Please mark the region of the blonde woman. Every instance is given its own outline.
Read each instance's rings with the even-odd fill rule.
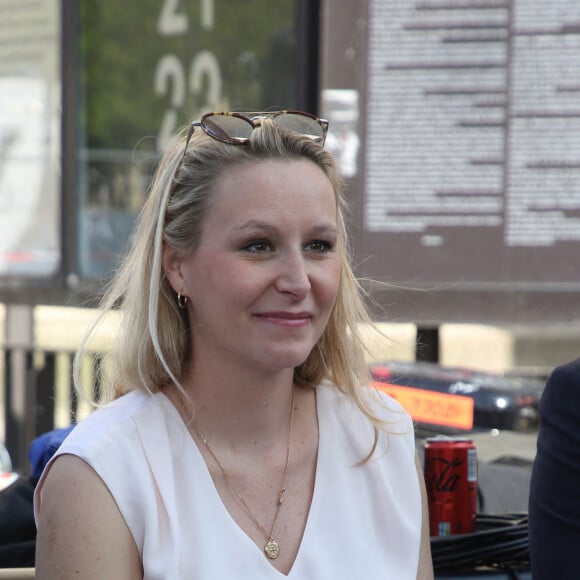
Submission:
[[[284,111],[258,114],[216,113],[205,115],[161,160],[136,230],[134,244],[103,302],[103,312],[119,307],[123,313],[122,330],[112,355],[115,364],[109,391],[110,401],[76,427],[47,467],[34,497],[38,525],[37,574],[38,579],[101,578],[187,580],[220,578],[349,580],[360,578],[432,579],[423,477],[416,459],[412,421],[394,400],[370,392],[358,325],[368,318],[349,262],[342,193],[335,160],[323,147],[328,123],[305,112]]]

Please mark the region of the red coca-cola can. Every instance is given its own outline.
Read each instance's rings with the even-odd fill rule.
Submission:
[[[457,439],[436,437],[427,439],[425,445],[425,476],[427,491],[431,536],[443,536],[475,532],[477,501],[477,460],[475,446],[471,439]]]

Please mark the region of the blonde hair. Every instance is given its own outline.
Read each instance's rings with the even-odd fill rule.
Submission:
[[[353,400],[375,425],[379,423],[362,393],[369,380],[363,339],[360,333],[361,323],[371,324],[363,298],[363,292],[352,270],[345,217],[346,209],[342,182],[336,162],[332,155],[312,139],[288,132],[265,120],[260,128],[253,130],[248,145],[233,145],[220,142],[208,136],[200,129],[195,130],[186,152],[184,138],[178,139],[160,160],[151,185],[149,196],[138,218],[132,247],[109,285],[100,305],[102,316],[112,309],[120,308],[124,315],[120,333],[110,354],[112,371],[102,379],[104,400],[110,400],[137,388],[152,394],[171,383],[181,390],[180,379],[191,354],[191,342],[186,311],[178,308],[175,293],[164,275],[162,264],[163,243],[185,254],[195,249],[200,237],[205,215],[215,182],[226,167],[266,159],[309,159],[323,171],[331,183],[336,197],[338,229],[338,248],[341,271],[338,295],[326,328],[305,362],[293,370],[295,381],[301,385],[317,385],[324,381],[329,381]],[[94,327],[80,348],[75,361],[75,387],[79,388],[79,362]]]

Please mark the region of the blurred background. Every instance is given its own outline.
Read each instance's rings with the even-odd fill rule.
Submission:
[[[475,400],[472,428],[534,432],[539,391],[551,369],[580,355],[580,4],[574,0],[366,0],[45,0],[0,0],[0,429],[16,470],[25,470],[27,448],[36,434],[67,425],[89,411],[71,392],[71,357],[94,313],[95,300],[130,243],[133,223],[142,205],[155,164],[175,131],[208,110],[303,109],[330,119],[327,147],[338,157],[351,207],[351,229],[356,270],[368,283],[375,317],[385,335],[368,332],[369,358],[377,381],[392,388],[409,386],[429,394],[412,400],[408,391],[391,391],[405,400],[417,421],[435,427],[471,428],[449,419],[450,399],[431,399],[436,392]],[[114,337],[117,321],[112,316],[103,329],[84,370],[88,383]],[[514,403],[518,412],[506,422],[500,413]],[[492,404],[478,397],[482,392],[495,392]],[[522,454],[533,459],[533,440]],[[481,415],[487,403],[496,413]]]

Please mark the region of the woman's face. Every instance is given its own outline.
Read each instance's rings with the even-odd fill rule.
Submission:
[[[188,304],[195,364],[205,361],[215,364],[230,364],[271,369],[293,368],[304,362],[324,331],[339,290],[340,265],[337,247],[337,213],[334,191],[325,173],[310,160],[260,160],[226,169],[217,181],[210,200],[199,245],[189,257],[173,260],[173,268],[166,269],[173,287],[189,298]]]

